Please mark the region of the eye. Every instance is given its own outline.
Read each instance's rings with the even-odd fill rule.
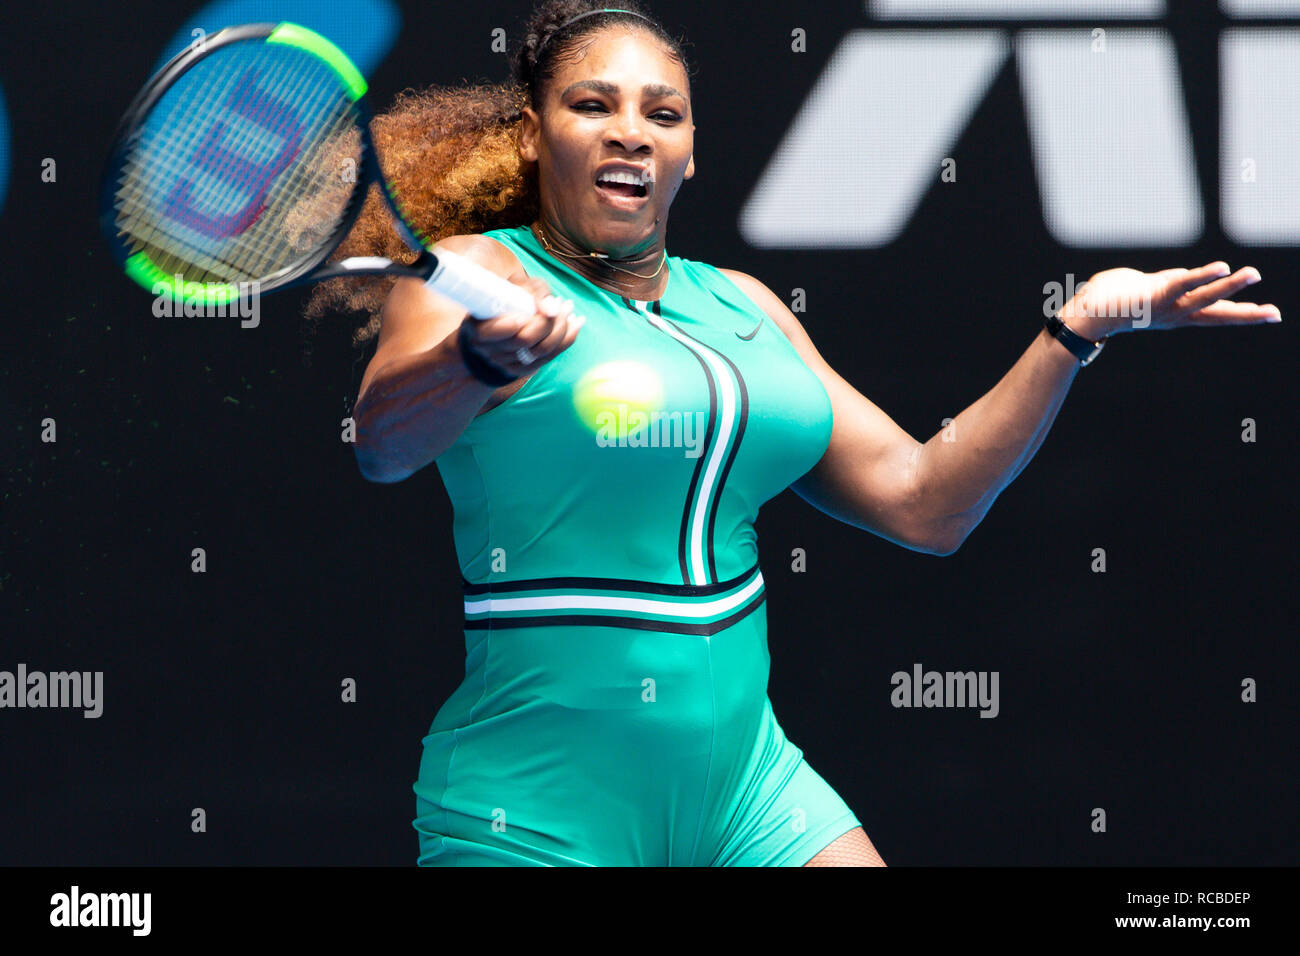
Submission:
[[[681,121],[681,116],[673,111],[667,109],[663,109],[651,114],[653,119],[663,122],[675,123]],[[575,104],[570,108],[578,111],[587,112],[593,109],[603,111],[605,110],[604,105],[596,101],[583,101]]]

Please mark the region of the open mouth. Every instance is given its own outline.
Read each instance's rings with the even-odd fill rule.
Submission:
[[[599,189],[613,195],[630,198],[643,197],[647,195],[647,188],[643,185],[636,185],[628,183],[601,181],[596,184]]]

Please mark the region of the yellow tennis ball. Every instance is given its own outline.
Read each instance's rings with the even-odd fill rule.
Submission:
[[[663,384],[659,375],[650,365],[632,360],[615,360],[593,367],[580,378],[573,391],[574,406],[580,420],[598,436],[622,441],[649,426],[651,413],[663,408]]]

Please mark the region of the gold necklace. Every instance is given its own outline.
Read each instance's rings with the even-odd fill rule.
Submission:
[[[589,252],[584,255],[568,254],[554,249],[549,242],[543,230],[540,220],[535,224],[537,234],[546,250],[552,254],[574,259],[581,258],[596,258],[611,268],[639,278],[648,279],[656,277],[662,270],[666,262],[666,249],[662,251],[662,257],[660,265],[653,273],[646,275],[636,273],[614,265],[609,261],[608,256],[594,252]]]

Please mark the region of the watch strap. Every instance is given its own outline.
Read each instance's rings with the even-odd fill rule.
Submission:
[[[1067,327],[1057,314],[1048,317],[1045,323],[1048,332],[1064,345],[1080,362],[1081,366],[1086,366],[1092,362],[1101,351],[1105,343],[1105,338],[1099,341],[1093,341],[1078,335]]]

